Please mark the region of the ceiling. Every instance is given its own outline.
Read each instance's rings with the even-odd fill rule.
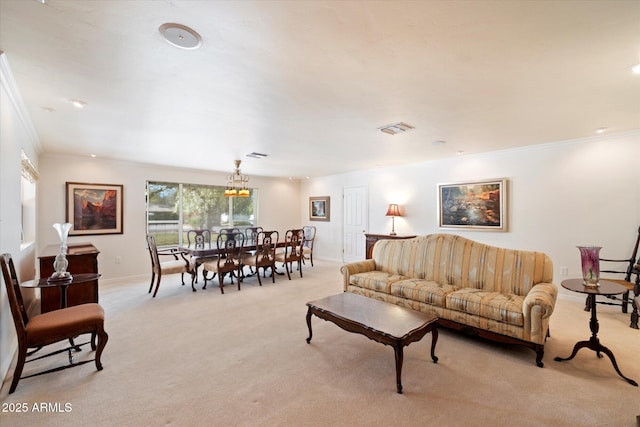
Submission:
[[[606,127],[609,134],[640,129],[640,75],[633,74],[630,67],[640,62],[640,1],[259,1],[0,0],[0,50],[4,51],[45,153],[66,153],[226,172],[232,171],[235,159],[242,159],[242,171],[250,175],[311,177],[450,157],[593,136],[597,128]],[[197,50],[178,49],[162,38],[158,28],[166,22],[189,26],[202,36],[203,45]],[[416,128],[394,136],[382,133],[377,128],[398,122],[405,122]],[[71,98],[87,102],[83,110],[71,106]],[[253,151],[269,155],[261,160],[245,156]]]

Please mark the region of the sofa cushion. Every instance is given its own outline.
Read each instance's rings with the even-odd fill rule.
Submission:
[[[408,279],[407,277],[388,273],[381,271],[370,271],[368,272],[354,274],[350,276],[350,284],[355,285],[367,289],[389,293],[391,284],[400,280]]]
[[[446,308],[503,322],[511,325],[524,326],[524,318],[522,310],[524,297],[516,295],[497,292],[484,291],[480,289],[470,288],[465,288],[450,293],[446,295]]]
[[[446,295],[458,289],[450,285],[436,283],[436,282],[419,279],[407,279],[391,283],[390,292],[393,295],[441,307],[445,307],[445,299]]]

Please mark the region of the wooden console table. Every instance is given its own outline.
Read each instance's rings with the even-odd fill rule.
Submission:
[[[74,275],[86,273],[98,274],[98,266],[97,257],[99,252],[93,244],[89,243],[77,243],[68,245],[67,255],[68,265],[67,271]],[[87,282],[73,285],[67,289],[67,306],[72,306],[87,303],[98,303],[98,280],[96,279]],[[51,311],[56,310],[61,308],[61,289],[58,287],[41,288],[41,313],[45,313]],[[39,257],[40,275],[41,278],[49,278],[54,272],[53,264],[55,257],[60,252],[60,245],[48,245]]]
[[[379,240],[388,239],[408,239],[416,237],[415,235],[405,236],[394,235],[376,234],[365,234],[366,240],[366,259],[372,259],[372,253],[374,244]]]

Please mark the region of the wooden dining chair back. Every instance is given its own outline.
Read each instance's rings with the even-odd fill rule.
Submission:
[[[627,313],[629,304],[631,304],[632,311],[630,327],[638,329],[638,308],[632,302],[634,298],[640,296],[640,258],[638,255],[640,244],[640,226],[637,231],[638,231],[633,249],[630,254],[629,258],[621,259],[616,259],[600,258],[600,278],[606,280],[617,283],[623,286],[627,289],[620,299],[614,302],[604,301],[595,301],[600,304],[613,305],[620,305],[623,313]],[[608,274],[617,274],[617,277],[607,277]],[[630,292],[633,292],[633,296],[630,296]]]
[[[206,289],[207,281],[213,279],[217,274],[219,283],[220,291],[224,294],[223,282],[225,274],[229,274],[232,284],[235,275],[238,285],[238,290],[241,290],[242,266],[241,258],[245,241],[245,236],[243,232],[222,233],[218,235],[216,243],[218,251],[218,255],[215,260],[210,260],[202,264],[205,281],[203,289]],[[207,275],[210,272],[214,273],[212,277],[208,278]]]
[[[300,275],[302,278],[302,263],[303,255],[304,233],[304,229],[291,229],[286,231],[285,236],[285,245],[282,251],[276,252],[276,261],[281,262],[284,264],[289,280],[291,280],[291,273],[294,261],[297,264]]]
[[[247,246],[254,245],[256,244],[257,234],[262,231],[263,231],[263,227],[247,227],[245,230],[245,236],[246,238],[245,243]]]
[[[262,286],[260,275],[260,268],[264,269],[262,274],[266,276],[266,270],[270,268],[271,270],[272,282],[275,283],[275,253],[279,238],[279,233],[276,231],[259,231],[256,237],[255,253],[251,255],[244,255],[242,259],[242,264],[254,268],[258,277],[259,285]]]
[[[99,304],[95,303],[82,304],[60,309],[29,317],[27,313],[13,261],[9,253],[0,255],[0,263],[13,319],[18,340],[18,356],[9,392],[14,392],[20,379],[28,378],[53,372],[95,361],[96,369],[102,371],[101,356],[108,340],[108,336],[104,329],[104,310]],[[22,377],[22,372],[26,363],[65,352],[68,352],[69,364],[38,372]],[[48,354],[27,360],[27,357],[32,355],[43,347],[62,341],[70,340],[82,334],[91,334],[91,341],[81,344],[75,344],[64,349],[54,351]],[[96,351],[94,359],[77,362],[73,361],[73,351],[77,351],[78,347],[90,343],[92,350]]]
[[[192,246],[197,249],[211,249],[211,234],[210,230],[206,229],[193,229],[187,231],[187,241],[189,246]]]
[[[303,264],[305,259],[309,259],[311,263],[311,266],[313,266],[313,250],[316,233],[316,226],[303,226],[304,235],[303,254]]]
[[[152,271],[151,283],[148,292],[151,293],[155,282],[155,289],[152,296],[155,298],[157,294],[161,280],[163,275],[175,274],[180,273],[182,285],[184,286],[184,273],[189,273],[192,277],[192,289],[195,293],[194,279],[195,281],[195,271],[192,265],[186,257],[185,253],[174,248],[159,250],[156,243],[155,238],[152,234],[148,234],[146,238],[151,261]],[[163,257],[164,261],[159,257]]]

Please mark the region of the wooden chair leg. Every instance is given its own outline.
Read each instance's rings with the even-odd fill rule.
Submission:
[[[153,294],[153,298],[155,298],[158,291],[161,279],[161,273],[159,273],[157,279],[156,286]]]
[[[290,263],[285,262],[284,264],[287,275],[289,280],[291,280],[290,271],[290,267],[289,269]]]
[[[222,294],[224,294],[223,283],[224,277],[224,273],[220,272],[218,273],[219,285],[220,289]]]
[[[259,272],[259,268],[260,267],[256,266],[256,275],[258,276],[259,286],[262,286],[261,278]],[[263,266],[263,274],[265,270],[266,270]]]
[[[150,285],[148,293],[151,293],[154,283],[155,279],[155,272],[152,272],[151,282]]]
[[[27,352],[27,348],[20,348],[19,351],[17,362],[13,375],[13,377],[9,392],[9,394],[14,392],[20,379],[24,366],[26,360]]]
[[[104,349],[108,340],[108,334],[104,330],[103,325],[101,325],[97,332],[98,338],[98,342],[95,359],[96,369],[100,372],[103,368],[101,361],[101,356]]]
[[[622,303],[621,301],[622,307],[622,313],[628,313],[628,304],[631,300],[629,298],[629,290],[627,290],[622,296]]]

